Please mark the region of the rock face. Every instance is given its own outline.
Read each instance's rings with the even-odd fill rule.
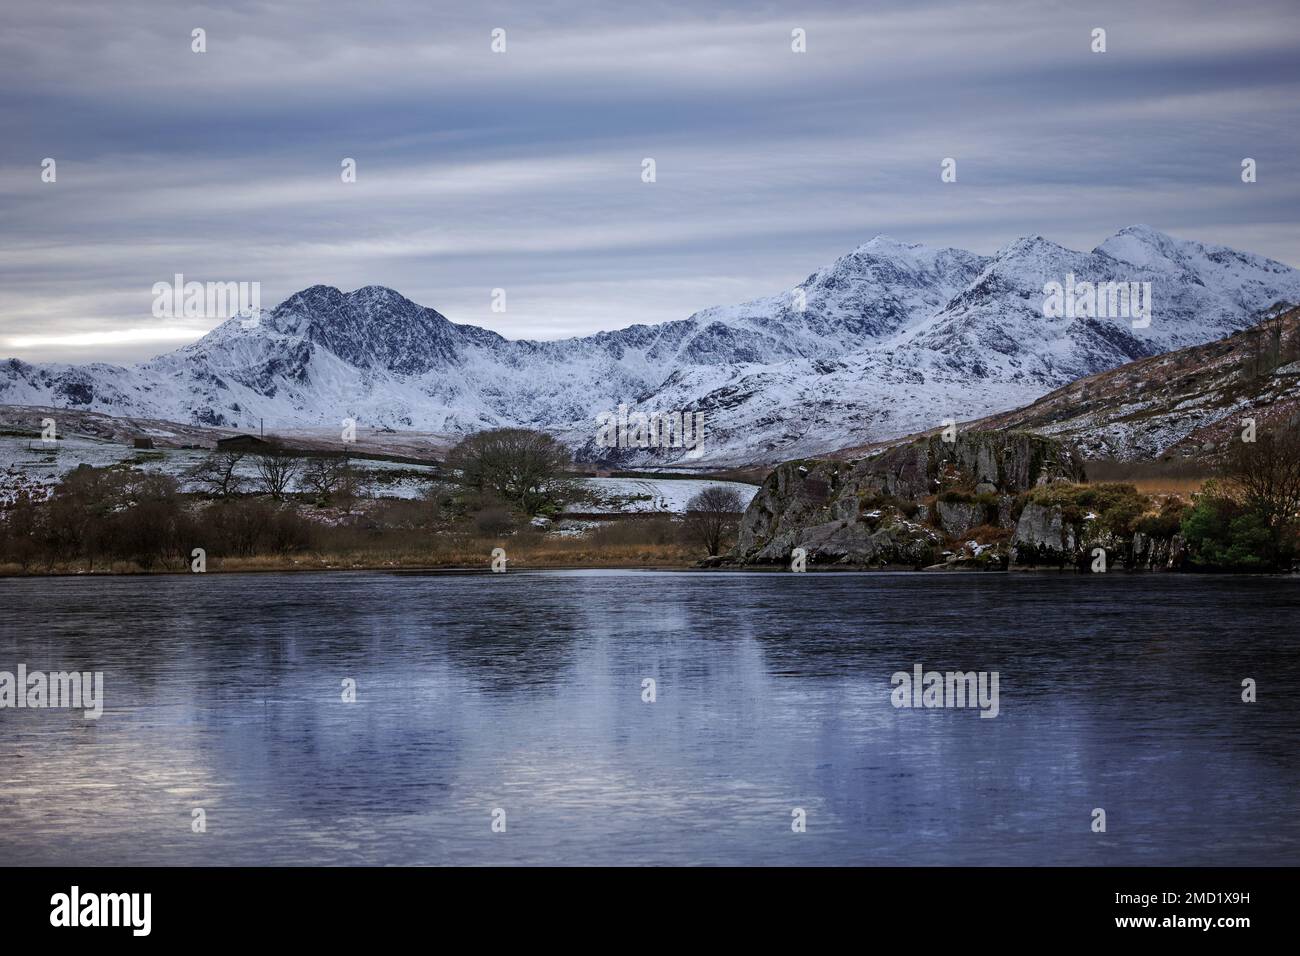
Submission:
[[[1105,550],[1106,570],[1147,571],[1170,571],[1182,565],[1184,549],[1183,538],[1172,526],[1154,534],[1135,528],[1136,509],[1127,502],[1147,503],[1131,485],[1098,485],[1091,488],[1063,488],[1055,501],[1036,501],[1033,496],[1025,502],[1010,543],[1009,568],[1053,567],[1091,570],[1099,549]],[[1080,508],[1071,498],[1089,498],[1088,505]]]
[[[1181,534],[1176,534],[1169,538],[1156,537],[1137,532],[1133,538],[1130,553],[1130,568],[1137,570],[1176,570],[1182,566],[1186,553],[1186,543]]]
[[[953,537],[964,535],[977,526],[986,523],[988,506],[979,502],[953,502],[941,500],[935,503],[939,524],[944,533]]]
[[[1027,556],[1018,563],[1030,563],[1029,555],[1042,555],[1044,564],[1050,561],[1058,562],[1078,551],[1080,546],[1074,525],[1065,522],[1062,508],[1037,504],[1030,501],[1024,508],[1017,524],[1012,546]]]
[[[856,461],[814,460],[786,462],[771,473],[743,516],[731,560],[743,564],[789,562],[794,548],[805,548],[810,563],[881,567],[925,567],[940,559],[945,538],[963,535],[981,524],[1011,528],[1016,495],[1055,480],[1074,482],[1085,480],[1082,463],[1069,445],[1025,433],[968,432],[949,442],[937,435]]]

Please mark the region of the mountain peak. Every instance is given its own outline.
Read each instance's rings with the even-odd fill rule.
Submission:
[[[1156,242],[1173,240],[1169,235],[1149,225],[1140,223],[1124,227],[1117,232],[1115,236],[1131,236],[1147,241]]]
[[[291,295],[281,302],[273,311],[277,314],[292,312],[307,313],[317,312],[324,308],[337,308],[344,295],[337,287],[321,284],[317,284],[301,290]]]
[[[1012,242],[998,251],[997,256],[1022,255],[1029,252],[1044,251],[1050,252],[1071,251],[1065,247],[1038,234],[1017,238]]]
[[[901,269],[913,273],[955,270],[962,274],[984,259],[963,250],[895,239],[887,235],[879,234],[822,270],[820,274],[825,275],[846,272],[855,273],[883,268],[887,270]]]
[[[1121,229],[1095,248],[1094,252],[1142,268],[1168,267],[1169,263],[1177,260],[1184,251],[1195,248],[1196,244],[1176,239],[1146,224],[1136,224]]]
[[[860,245],[857,251],[879,251],[914,250],[921,247],[920,243],[902,241],[884,234],[878,234],[867,242]]]
[[[419,307],[392,288],[380,285],[368,285],[346,293],[331,285],[317,284],[301,290],[285,299],[276,310],[320,314],[337,313],[340,309],[351,310],[359,307],[372,310],[376,308],[389,309],[401,306]]]
[[[411,301],[395,290],[389,287],[381,285],[367,285],[345,295],[349,299],[378,304],[407,303]]]

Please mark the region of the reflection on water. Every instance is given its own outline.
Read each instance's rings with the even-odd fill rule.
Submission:
[[[0,709],[0,864],[591,863],[1079,864],[1294,864],[1300,861],[1297,638],[1300,580],[1154,576],[513,572],[503,575],[276,574],[0,581],[0,670],[103,670],[106,712],[97,722],[72,711]],[[999,671],[1000,715],[989,721],[972,710],[899,710],[890,705],[890,675],[919,663],[928,669]],[[1240,702],[1241,678],[1258,680],[1259,703]],[[1092,808],[1106,808],[1107,833],[1091,833]],[[791,833],[792,808],[807,810],[807,833]],[[207,833],[191,833],[192,808],[206,809]],[[506,810],[506,833],[491,832],[493,808]],[[357,703],[342,702],[343,679],[357,681]],[[656,680],[656,702],[642,702],[642,679]]]

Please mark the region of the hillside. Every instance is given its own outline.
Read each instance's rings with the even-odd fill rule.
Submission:
[[[1242,428],[1242,419],[1254,418],[1257,430],[1294,420],[1300,412],[1300,309],[1292,309],[1245,330],[1209,344],[1185,348],[1080,379],[1023,408],[981,419],[971,425],[978,429],[1028,430],[1073,442],[1086,458],[1112,458],[1128,462],[1164,457],[1215,456]]]

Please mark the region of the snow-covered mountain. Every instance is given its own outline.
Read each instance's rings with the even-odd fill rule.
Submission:
[[[0,403],[44,405],[238,428],[254,427],[261,418],[275,431],[330,425],[352,417],[362,424],[455,433],[502,425],[536,426],[559,433],[587,458],[617,458],[624,463],[737,464],[804,456],[1018,407],[1074,379],[1169,350],[1214,340],[1248,325],[1278,302],[1300,303],[1300,271],[1263,257],[1167,236],[1145,225],[1123,229],[1089,253],[1074,252],[1039,237],[1019,239],[990,257],[877,237],[808,277],[797,289],[736,306],[708,308],[683,320],[549,342],[513,341],[475,326],[457,324],[385,287],[366,287],[347,294],[326,285],[305,289],[251,323],[230,319],[196,342],[136,366],[28,364],[14,359],[0,366]],[[684,449],[611,450],[597,446],[597,416],[624,404],[643,412],[703,412],[702,455],[687,457]],[[1151,282],[1151,325],[1136,329],[1128,318],[1044,317],[1044,285],[1077,282]]]

